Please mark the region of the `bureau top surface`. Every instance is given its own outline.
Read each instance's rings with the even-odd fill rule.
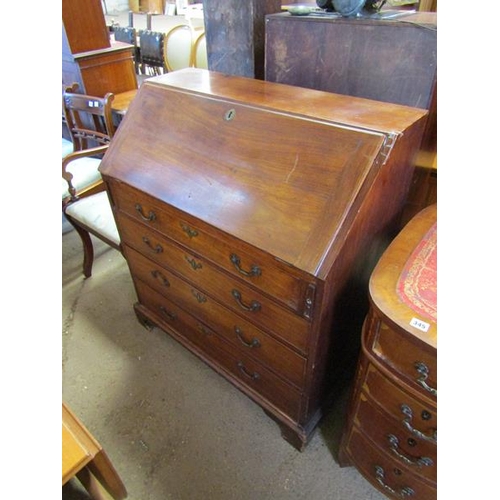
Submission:
[[[194,69],[172,72],[145,82],[130,107],[101,164],[101,173],[139,189],[172,206],[311,274],[320,276],[327,271],[324,265],[327,255],[335,251],[373,182],[387,152],[383,151],[388,135],[397,137],[425,116],[425,110],[383,103]]]
[[[379,312],[402,329],[437,349],[437,207],[433,204],[415,216],[392,242],[379,261],[372,274],[370,281],[370,296],[373,304]]]

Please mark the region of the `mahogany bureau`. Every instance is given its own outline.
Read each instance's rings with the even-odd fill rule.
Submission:
[[[302,450],[331,400],[335,389],[355,367],[360,329],[349,330],[347,320],[361,316],[361,324],[367,310],[346,299],[348,289],[363,280],[364,266],[376,246],[394,229],[412,177],[412,161],[422,136],[427,111],[190,68],[147,80],[138,91],[100,166],[137,293],[136,313],[143,326],[163,329],[261,406],[280,425],[283,437]]]
[[[377,264],[370,281],[371,307],[364,326],[362,350],[348,418],[340,449],[340,465],[354,464],[369,481],[390,498],[436,499],[437,472],[437,342],[436,273],[437,239],[436,205],[432,205],[415,216],[391,244]]]

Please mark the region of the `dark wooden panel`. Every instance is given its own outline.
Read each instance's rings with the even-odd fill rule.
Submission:
[[[222,3],[218,0],[204,0],[204,16],[206,33],[209,69],[230,74],[264,79],[264,73],[265,15],[281,12],[281,0],[247,0],[243,2],[239,0],[226,0]]]
[[[432,22],[423,24],[401,21],[379,21],[340,19],[322,19],[314,17],[298,17],[284,13],[266,17],[266,80],[331,92],[429,109],[435,87],[437,62],[436,27]],[[400,19],[411,20],[412,15]]]

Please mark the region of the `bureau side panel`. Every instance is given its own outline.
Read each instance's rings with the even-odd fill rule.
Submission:
[[[406,199],[414,169],[413,162],[422,134],[425,123],[425,117],[398,138],[391,150],[384,153],[387,157],[366,194],[338,253],[324,263],[329,266],[321,272],[327,276],[324,285],[324,292],[315,308],[315,317],[311,337],[310,354],[308,364],[307,401],[303,409],[303,422],[318,418],[353,377],[360,346],[362,325],[369,308],[368,285],[370,275],[383,252],[400,229],[400,215]]]

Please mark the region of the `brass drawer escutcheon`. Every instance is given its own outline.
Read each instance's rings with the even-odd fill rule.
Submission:
[[[187,256],[185,256],[185,260],[189,263],[192,269],[196,271],[197,270],[202,268],[203,267],[201,263],[196,262],[196,260]]]
[[[169,310],[163,306],[160,306],[160,310],[166,317],[172,321],[176,320],[177,319],[177,315]]]
[[[166,287],[170,287],[170,283],[168,279],[161,273],[162,272],[157,270],[153,270],[152,269],[151,274],[154,278],[159,280],[162,284],[162,285]]]
[[[182,229],[187,235],[190,239],[191,238],[198,236],[198,231],[191,229],[190,227],[183,223],[180,223],[180,225]]]

